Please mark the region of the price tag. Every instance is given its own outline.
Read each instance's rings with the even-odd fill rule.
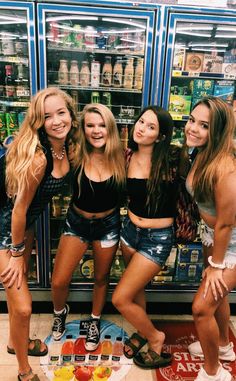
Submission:
[[[199,77],[200,75],[200,73],[198,72],[189,72],[189,76],[194,77]]]
[[[172,76],[175,77],[180,77],[182,75],[182,71],[177,70],[173,70],[172,72]]]
[[[224,79],[236,79],[236,75],[234,74],[224,74]]]

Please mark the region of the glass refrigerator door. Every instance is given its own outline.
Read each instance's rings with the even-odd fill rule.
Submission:
[[[200,15],[181,14],[171,14],[169,20],[168,48],[167,53],[164,94],[163,101],[165,108],[169,109],[177,127],[175,131],[175,140],[179,142],[183,137],[183,129],[178,127],[183,127],[194,104],[201,98],[205,96],[211,95],[222,98],[231,105],[235,102],[236,68],[236,17],[219,15],[207,15],[205,10],[205,13]]]
[[[105,104],[110,108],[115,116],[123,145],[126,147],[128,142],[128,131],[142,107],[148,104],[151,80],[151,60],[155,11],[146,11],[92,7],[38,4],[39,25],[40,78],[40,87],[57,86],[71,94],[76,103],[78,112],[82,110],[85,105],[92,102]],[[50,208],[48,222],[48,230],[50,237],[47,251],[50,257],[47,273],[49,274],[49,284],[55,254],[64,220],[69,198],[69,192],[54,197]],[[88,284],[92,282],[93,274],[93,263],[91,257],[91,250],[88,250],[75,272],[72,280],[74,284],[81,282]],[[117,274],[122,272],[123,265],[118,252],[112,274]]]
[[[10,135],[14,134],[14,131],[18,129],[22,122],[31,94],[36,92],[37,85],[36,81],[35,48],[34,11],[34,5],[30,4],[13,2],[6,2],[2,1],[0,5],[0,140],[3,141]]]
[[[0,139],[2,143],[9,143],[15,131],[19,128],[24,116],[29,103],[30,95],[36,92],[37,85],[36,80],[36,72],[34,14],[34,4],[30,4],[25,2],[6,2],[2,1],[0,5]],[[43,273],[41,259],[41,243],[42,243],[40,222],[39,221],[36,225],[37,234],[29,265],[29,284],[33,287],[37,287],[43,284],[42,277]]]

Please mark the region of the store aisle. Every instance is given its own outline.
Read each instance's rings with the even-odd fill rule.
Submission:
[[[0,314],[0,381],[16,381],[17,377],[17,366],[15,356],[11,355],[6,352],[8,329],[8,318],[7,314]],[[50,332],[52,317],[50,314],[33,314],[31,322],[31,333],[30,337],[33,338],[38,337],[42,339],[46,338]],[[126,376],[120,381],[156,381],[156,372],[152,371],[142,370],[134,365],[132,365]],[[124,329],[129,336],[133,332],[133,328],[119,315],[104,315],[104,319],[111,321]],[[192,320],[191,315],[150,315],[152,319],[165,320],[163,321],[177,320],[181,321],[188,320]],[[41,381],[48,381],[48,378],[44,375],[40,365],[40,360],[36,357],[31,357],[30,362],[34,370],[39,376]],[[75,314],[70,314],[67,321],[86,319],[89,315]],[[236,329],[236,317],[232,317],[231,319],[234,329]]]

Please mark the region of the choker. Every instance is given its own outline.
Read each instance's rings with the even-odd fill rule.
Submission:
[[[63,160],[63,159],[65,155],[65,150],[66,152],[65,148],[65,144],[62,149],[62,151],[61,155],[58,155],[51,146],[51,149],[50,147],[52,154],[52,156],[57,159],[59,160]]]

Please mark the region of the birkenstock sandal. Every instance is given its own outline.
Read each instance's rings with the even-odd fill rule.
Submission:
[[[160,355],[158,354],[154,351],[150,349],[146,352],[140,352],[135,356],[133,360],[136,365],[143,369],[155,369],[163,367],[165,367],[171,364],[172,360],[172,355],[169,353],[162,352]]]
[[[48,351],[48,350],[47,346],[44,351],[40,351],[42,341],[39,339],[29,339],[29,345],[33,342],[34,344],[33,348],[28,348],[28,356],[40,357],[43,356],[47,355]],[[7,352],[10,354],[15,354],[15,350],[14,349],[7,346]]]
[[[39,376],[38,378],[37,374],[33,374],[31,367],[30,370],[27,372],[23,374],[20,374],[19,372],[18,377],[18,381],[24,381],[24,377],[25,378],[29,376],[32,375],[33,377],[28,380],[31,381],[40,381]]]
[[[130,338],[125,341],[124,345],[128,347],[129,347],[128,352],[124,347],[123,351],[126,358],[131,359],[135,356],[137,355],[137,354],[140,350],[147,342],[147,340],[139,335],[139,334],[135,332],[135,333],[132,334]],[[136,340],[138,343],[138,345],[135,345],[132,341],[132,340]],[[132,350],[132,354],[129,354],[130,349]]]

